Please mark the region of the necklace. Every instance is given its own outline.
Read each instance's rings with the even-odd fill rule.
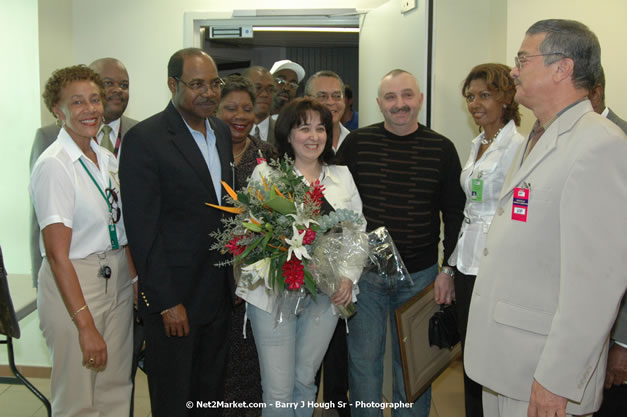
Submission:
[[[490,144],[496,139],[503,129],[503,127],[499,128],[501,129],[498,129],[494,136],[490,139],[486,139],[485,132],[485,131],[481,133],[481,144],[485,145],[489,145]]]
[[[246,150],[249,143],[249,139],[247,137],[246,140],[243,150],[239,153],[234,155],[234,159],[241,157],[241,156]]]

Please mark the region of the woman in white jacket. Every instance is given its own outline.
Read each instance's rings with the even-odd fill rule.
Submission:
[[[242,280],[235,293],[246,301],[259,357],[263,397],[266,406],[262,416],[309,416],[313,414],[316,390],[314,380],[336,326],[338,318],[331,304],[346,305],[353,301],[353,290],[361,271],[346,271],[337,293],[331,297],[319,292],[315,298],[306,297],[304,311],[277,324],[273,312],[277,296],[275,292],[266,289],[262,282],[250,288]],[[275,125],[275,135],[280,156],[287,155],[294,160],[294,168],[308,185],[318,180],[324,187],[324,197],[332,209],[349,209],[361,214],[362,203],[348,167],[330,164],[334,155],[331,140],[326,140],[332,133],[332,116],[326,107],[312,99],[296,99],[283,108]],[[264,163],[255,168],[251,179],[259,179],[261,173],[265,178],[272,168]]]
[[[513,101],[516,90],[513,79],[509,76],[510,68],[501,64],[482,64],[473,68],[465,79],[462,90],[470,114],[480,129],[480,134],[472,140],[469,158],[462,170],[460,178],[461,185],[466,195],[464,217],[456,248],[447,263],[456,269],[450,273],[455,277],[454,286],[451,277],[440,277],[436,282],[436,303],[450,303],[452,299],[456,300],[457,319],[463,349],[464,345],[471,297],[488,230],[498,205],[500,191],[515,156],[524,140],[515,127],[520,124],[520,116],[517,103]],[[482,417],[482,387],[465,376],[465,395],[466,417]]]

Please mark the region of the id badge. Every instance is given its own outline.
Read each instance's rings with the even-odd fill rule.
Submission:
[[[515,187],[513,193],[512,216],[512,220],[527,222],[530,189],[528,188]]]
[[[119,249],[119,245],[116,228],[115,224],[111,224],[107,227],[109,228],[110,242],[111,240],[112,249]]]
[[[482,202],[483,183],[483,179],[472,179],[471,184],[471,200],[474,201],[478,202]]]

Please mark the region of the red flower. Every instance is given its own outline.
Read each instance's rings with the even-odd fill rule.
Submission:
[[[229,252],[235,256],[237,256],[244,252],[246,248],[245,246],[240,246],[238,242],[242,239],[242,236],[236,236],[226,245],[225,245]]]
[[[316,180],[311,186],[310,190],[306,192],[306,196],[310,198],[313,203],[319,207],[322,205],[322,201],[324,189],[324,186],[321,185],[319,180]]]
[[[301,288],[304,283],[304,267],[301,261],[297,257],[293,257],[288,261],[284,262],[282,268],[283,272],[282,274],[285,279],[285,283],[288,284],[288,289],[292,290],[296,290]]]
[[[306,232],[303,238],[302,244],[305,245],[311,244],[315,239],[316,235],[316,232],[312,230],[310,229],[312,228],[308,228],[307,227]]]

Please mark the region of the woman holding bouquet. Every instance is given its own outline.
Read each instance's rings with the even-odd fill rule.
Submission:
[[[334,331],[338,318],[332,304],[345,306],[353,302],[353,289],[362,270],[352,270],[343,274],[338,290],[331,297],[319,292],[315,297],[307,297],[304,302],[304,309],[299,315],[291,315],[277,323],[274,315],[279,291],[267,289],[262,278],[253,285],[240,281],[236,294],[246,301],[259,358],[264,402],[267,408],[263,409],[263,416],[309,416],[313,414],[316,390],[314,380]],[[328,109],[316,101],[305,98],[294,100],[284,107],[276,121],[275,132],[279,154],[294,159],[294,170],[308,186],[315,185],[317,181],[324,187],[322,211],[349,209],[362,215],[362,203],[348,167],[332,165],[333,152],[332,141],[326,139],[332,134],[332,116]],[[264,163],[255,168],[251,179],[269,178],[273,169]],[[365,221],[361,227],[365,230]]]

